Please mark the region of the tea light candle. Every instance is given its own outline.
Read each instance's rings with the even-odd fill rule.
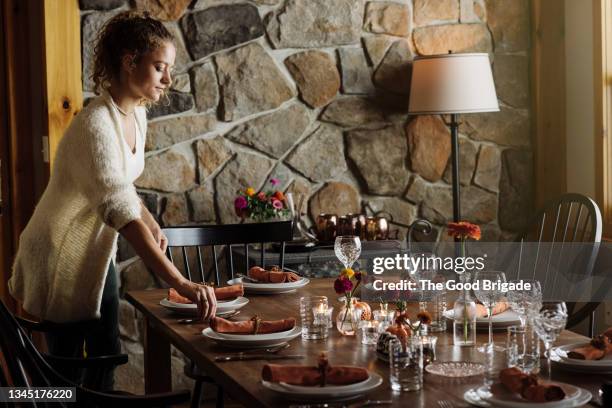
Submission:
[[[378,339],[379,332],[378,330],[379,326],[379,322],[373,320],[371,321],[362,321],[360,324],[361,344],[367,345],[376,344]]]
[[[328,326],[328,305],[323,303],[321,303],[313,309],[314,320],[315,324],[317,324],[323,326]]]

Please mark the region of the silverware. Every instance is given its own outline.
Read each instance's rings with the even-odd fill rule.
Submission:
[[[177,322],[180,324],[190,324],[205,323],[200,320],[196,318],[182,318],[184,319],[179,319]],[[239,314],[240,314],[240,310],[237,310],[232,313],[227,315],[221,316],[218,317],[222,317],[225,319],[229,319],[234,317]]]
[[[246,275],[238,273],[236,276],[243,279],[244,280],[254,283],[260,283],[260,281],[256,279],[250,277]]]
[[[454,404],[450,401],[446,400],[440,400],[439,399],[438,404],[440,407],[441,408],[454,408]]]
[[[280,345],[264,349],[265,350],[258,349],[256,349],[245,351],[238,354],[248,354],[259,353],[263,352],[275,354],[282,350],[287,348],[290,347],[290,343],[285,343]]]
[[[240,361],[257,360],[270,360],[293,359],[302,359],[306,356],[302,355],[287,355],[265,354],[236,354],[238,355],[216,356],[214,360],[217,362]]]

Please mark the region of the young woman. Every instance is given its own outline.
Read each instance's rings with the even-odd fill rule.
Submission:
[[[216,299],[211,287],[195,284],[184,278],[165,256],[167,241],[157,223],[137,195],[133,182],[143,171],[146,124],[145,105],[158,102],[171,83],[171,71],[176,56],[172,36],[161,23],[143,14],[124,12],[111,19],[101,31],[96,44],[93,78],[99,95],[75,117],[59,145],[49,183],[21,237],[9,285],[10,293],[22,303],[26,311],[44,320],[55,322],[75,322],[99,318],[95,330],[84,333],[57,332],[48,334],[47,341],[51,353],[62,356],[83,355],[83,346],[88,356],[120,353],[118,322],[118,286],[113,261],[118,233],[124,236],[149,268],[181,294],[197,303],[202,319],[207,320],[216,312]],[[106,377],[102,388],[112,388],[112,373]]]

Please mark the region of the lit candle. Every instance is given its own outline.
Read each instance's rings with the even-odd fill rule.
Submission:
[[[323,325],[327,326],[328,314],[328,305],[324,303],[319,303],[314,309],[313,307],[314,323],[317,325]]]

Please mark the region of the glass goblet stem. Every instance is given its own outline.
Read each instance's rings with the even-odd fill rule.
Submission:
[[[550,356],[552,345],[550,342],[544,342],[546,358],[547,363],[546,366],[546,380],[550,382],[551,380],[551,356]]]
[[[492,302],[488,308],[488,315],[489,313],[488,320],[488,326],[489,330],[488,335],[488,342],[489,344],[493,344],[493,342],[492,325],[493,305]]]

